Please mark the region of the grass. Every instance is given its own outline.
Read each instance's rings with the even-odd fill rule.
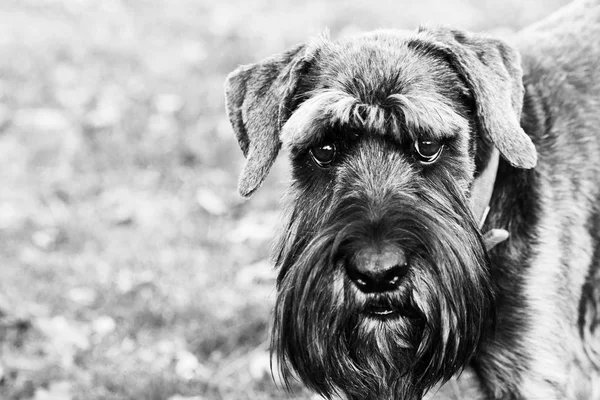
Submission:
[[[0,6],[0,306],[0,398],[5,399],[283,399],[311,399],[298,385],[287,395],[276,387],[269,374],[268,349],[269,318],[273,301],[274,275],[267,257],[278,219],[278,204],[287,179],[286,162],[281,158],[262,189],[248,202],[236,195],[237,175],[244,163],[225,115],[222,85],[226,74],[239,64],[253,62],[330,28],[333,38],[379,27],[415,28],[421,22],[442,23],[470,29],[515,29],[537,19],[565,1],[557,0],[542,2],[453,0],[438,4],[432,0],[415,3],[384,1],[376,7],[359,0],[319,2],[270,1],[144,0],[4,0]]]

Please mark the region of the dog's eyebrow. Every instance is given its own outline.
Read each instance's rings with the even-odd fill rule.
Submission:
[[[356,97],[340,90],[326,89],[317,92],[301,104],[282,127],[280,139],[284,145],[294,147],[307,147],[319,139],[326,127],[338,124],[353,126],[373,132],[378,132],[382,134],[391,134],[402,142],[402,131],[407,131],[413,141],[424,132],[432,139],[440,139],[454,136],[457,132],[468,128],[468,122],[439,96],[404,94],[391,94],[383,104],[366,104]],[[398,117],[403,114],[403,118]]]
[[[357,112],[358,99],[338,90],[321,90],[302,103],[283,126],[281,131],[280,138],[284,145],[292,147],[306,147],[315,142],[323,132],[323,128],[327,126],[333,126],[336,122],[348,123],[354,118],[353,114]]]
[[[433,139],[441,139],[453,136],[458,132],[468,129],[468,121],[454,110],[441,95],[434,95],[420,94],[416,95],[410,94],[393,94],[387,97],[387,101],[400,109],[404,117],[404,123],[407,125],[408,131],[411,135],[417,135],[418,133],[425,132]],[[413,140],[418,138],[413,136]]]

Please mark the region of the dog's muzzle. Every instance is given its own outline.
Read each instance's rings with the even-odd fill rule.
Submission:
[[[329,207],[317,214],[300,208],[291,220],[285,235],[279,258],[278,296],[275,309],[272,352],[277,356],[284,377],[296,376],[311,388],[327,398],[341,391],[352,399],[416,399],[432,386],[451,377],[465,366],[477,351],[480,341],[493,320],[494,297],[487,256],[482,238],[462,186],[443,170],[424,179],[412,172],[410,164],[397,153],[387,150],[383,141],[372,140],[337,171],[336,188],[327,200]]]

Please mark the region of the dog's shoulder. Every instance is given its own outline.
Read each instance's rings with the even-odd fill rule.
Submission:
[[[518,33],[512,40],[522,56],[523,80],[526,92],[522,120],[523,127],[533,139],[542,156],[542,164],[562,165],[569,170],[587,168],[591,160],[597,160],[600,156],[600,135],[595,127],[600,126],[600,114],[597,109],[600,101],[600,1],[596,0],[577,1]]]

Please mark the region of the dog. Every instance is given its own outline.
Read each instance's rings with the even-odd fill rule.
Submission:
[[[511,44],[490,36],[441,27],[421,27],[415,32],[383,30],[332,41],[326,35],[254,64],[239,67],[226,78],[227,112],[246,162],[237,187],[242,196],[250,196],[262,183],[282,147],[290,157],[292,181],[287,198],[287,218],[274,255],[278,273],[271,352],[286,382],[294,378],[325,398],[372,399],[418,399],[467,368],[474,373],[479,399],[600,399],[600,339],[599,335],[600,271],[600,0],[578,1],[519,33]]]

